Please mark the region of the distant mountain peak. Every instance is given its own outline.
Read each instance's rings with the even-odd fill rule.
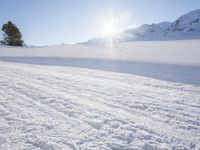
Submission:
[[[153,23],[154,24],[144,24],[136,28],[134,28],[128,29],[123,32],[119,34],[118,41],[122,42],[133,41],[143,41],[164,40],[171,40],[192,39],[200,39],[200,9],[197,9],[181,16],[173,22],[172,23],[168,22],[165,21],[157,24]],[[95,45],[104,43],[106,40],[106,38],[94,38],[83,43],[86,44]]]
[[[172,32],[177,31],[179,32],[182,31],[188,32],[193,31],[200,31],[200,9],[194,11],[192,11],[180,17],[172,23],[171,28],[168,30]]]

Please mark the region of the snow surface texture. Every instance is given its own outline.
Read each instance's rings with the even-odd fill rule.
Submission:
[[[0,140],[0,150],[71,150],[167,150],[199,150],[200,144],[200,40],[194,40],[192,41],[142,42],[121,43],[108,48],[83,45],[60,45],[49,47],[31,47],[21,48],[0,46]]]
[[[98,149],[127,150],[163,150],[167,149],[176,150],[198,150],[200,146],[200,86],[163,81],[135,75],[79,68],[54,66],[49,66],[33,65],[4,62],[0,62],[0,129],[0,149],[5,150],[15,149],[20,150],[59,150]]]
[[[123,32],[118,34],[116,37],[96,38],[90,40],[86,42],[83,43],[85,44],[96,45],[100,44],[105,43],[110,39],[111,39],[123,42],[128,41],[144,41],[165,40],[170,40],[191,39],[199,39],[200,37],[200,9],[198,9],[190,12],[180,17],[172,23],[168,22],[163,22],[156,24],[155,23],[151,24],[145,24],[138,27],[139,28],[128,29]]]

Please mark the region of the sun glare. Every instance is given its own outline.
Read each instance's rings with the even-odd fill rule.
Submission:
[[[102,37],[104,37],[104,39],[102,43],[103,43],[105,47],[109,48],[113,48],[118,42],[119,35],[120,31],[120,25],[121,21],[120,23],[121,20],[117,18],[119,17],[111,17],[109,18],[105,18],[102,25]]]
[[[109,36],[114,35],[116,32],[117,34],[117,26],[113,20],[109,20],[105,25],[104,30],[105,30],[105,34]]]
[[[106,36],[111,36],[117,33],[118,31],[119,33],[118,29],[117,24],[114,20],[111,19],[107,21],[104,26],[104,31]]]
[[[101,45],[103,45],[107,48],[108,48],[112,49],[118,45],[122,37],[121,36],[121,31],[122,33],[130,23],[131,18],[129,13],[127,12],[120,12],[115,13],[113,12],[109,14],[105,15],[107,16],[98,17],[100,18],[96,21],[98,22],[96,28],[97,26],[98,33],[96,33],[100,35],[98,36],[103,38],[100,41]]]

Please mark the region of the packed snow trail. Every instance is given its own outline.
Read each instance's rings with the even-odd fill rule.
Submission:
[[[79,150],[110,150],[162,150],[166,149],[181,150],[179,149],[195,150],[200,148],[200,86],[159,80],[128,74],[87,69],[70,67],[48,66],[0,62],[0,145],[0,149],[5,150],[21,149],[28,150]]]

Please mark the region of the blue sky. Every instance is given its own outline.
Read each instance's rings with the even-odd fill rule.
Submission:
[[[174,21],[177,17],[190,11],[200,8],[200,0],[0,0],[0,24],[1,26],[9,20],[16,24],[20,29],[23,35],[23,39],[27,44],[34,45],[50,45],[64,43],[74,43],[87,40],[93,37],[106,36],[105,26],[109,20],[115,20],[118,32],[129,27],[134,27],[146,23],[156,23],[164,21]]]

